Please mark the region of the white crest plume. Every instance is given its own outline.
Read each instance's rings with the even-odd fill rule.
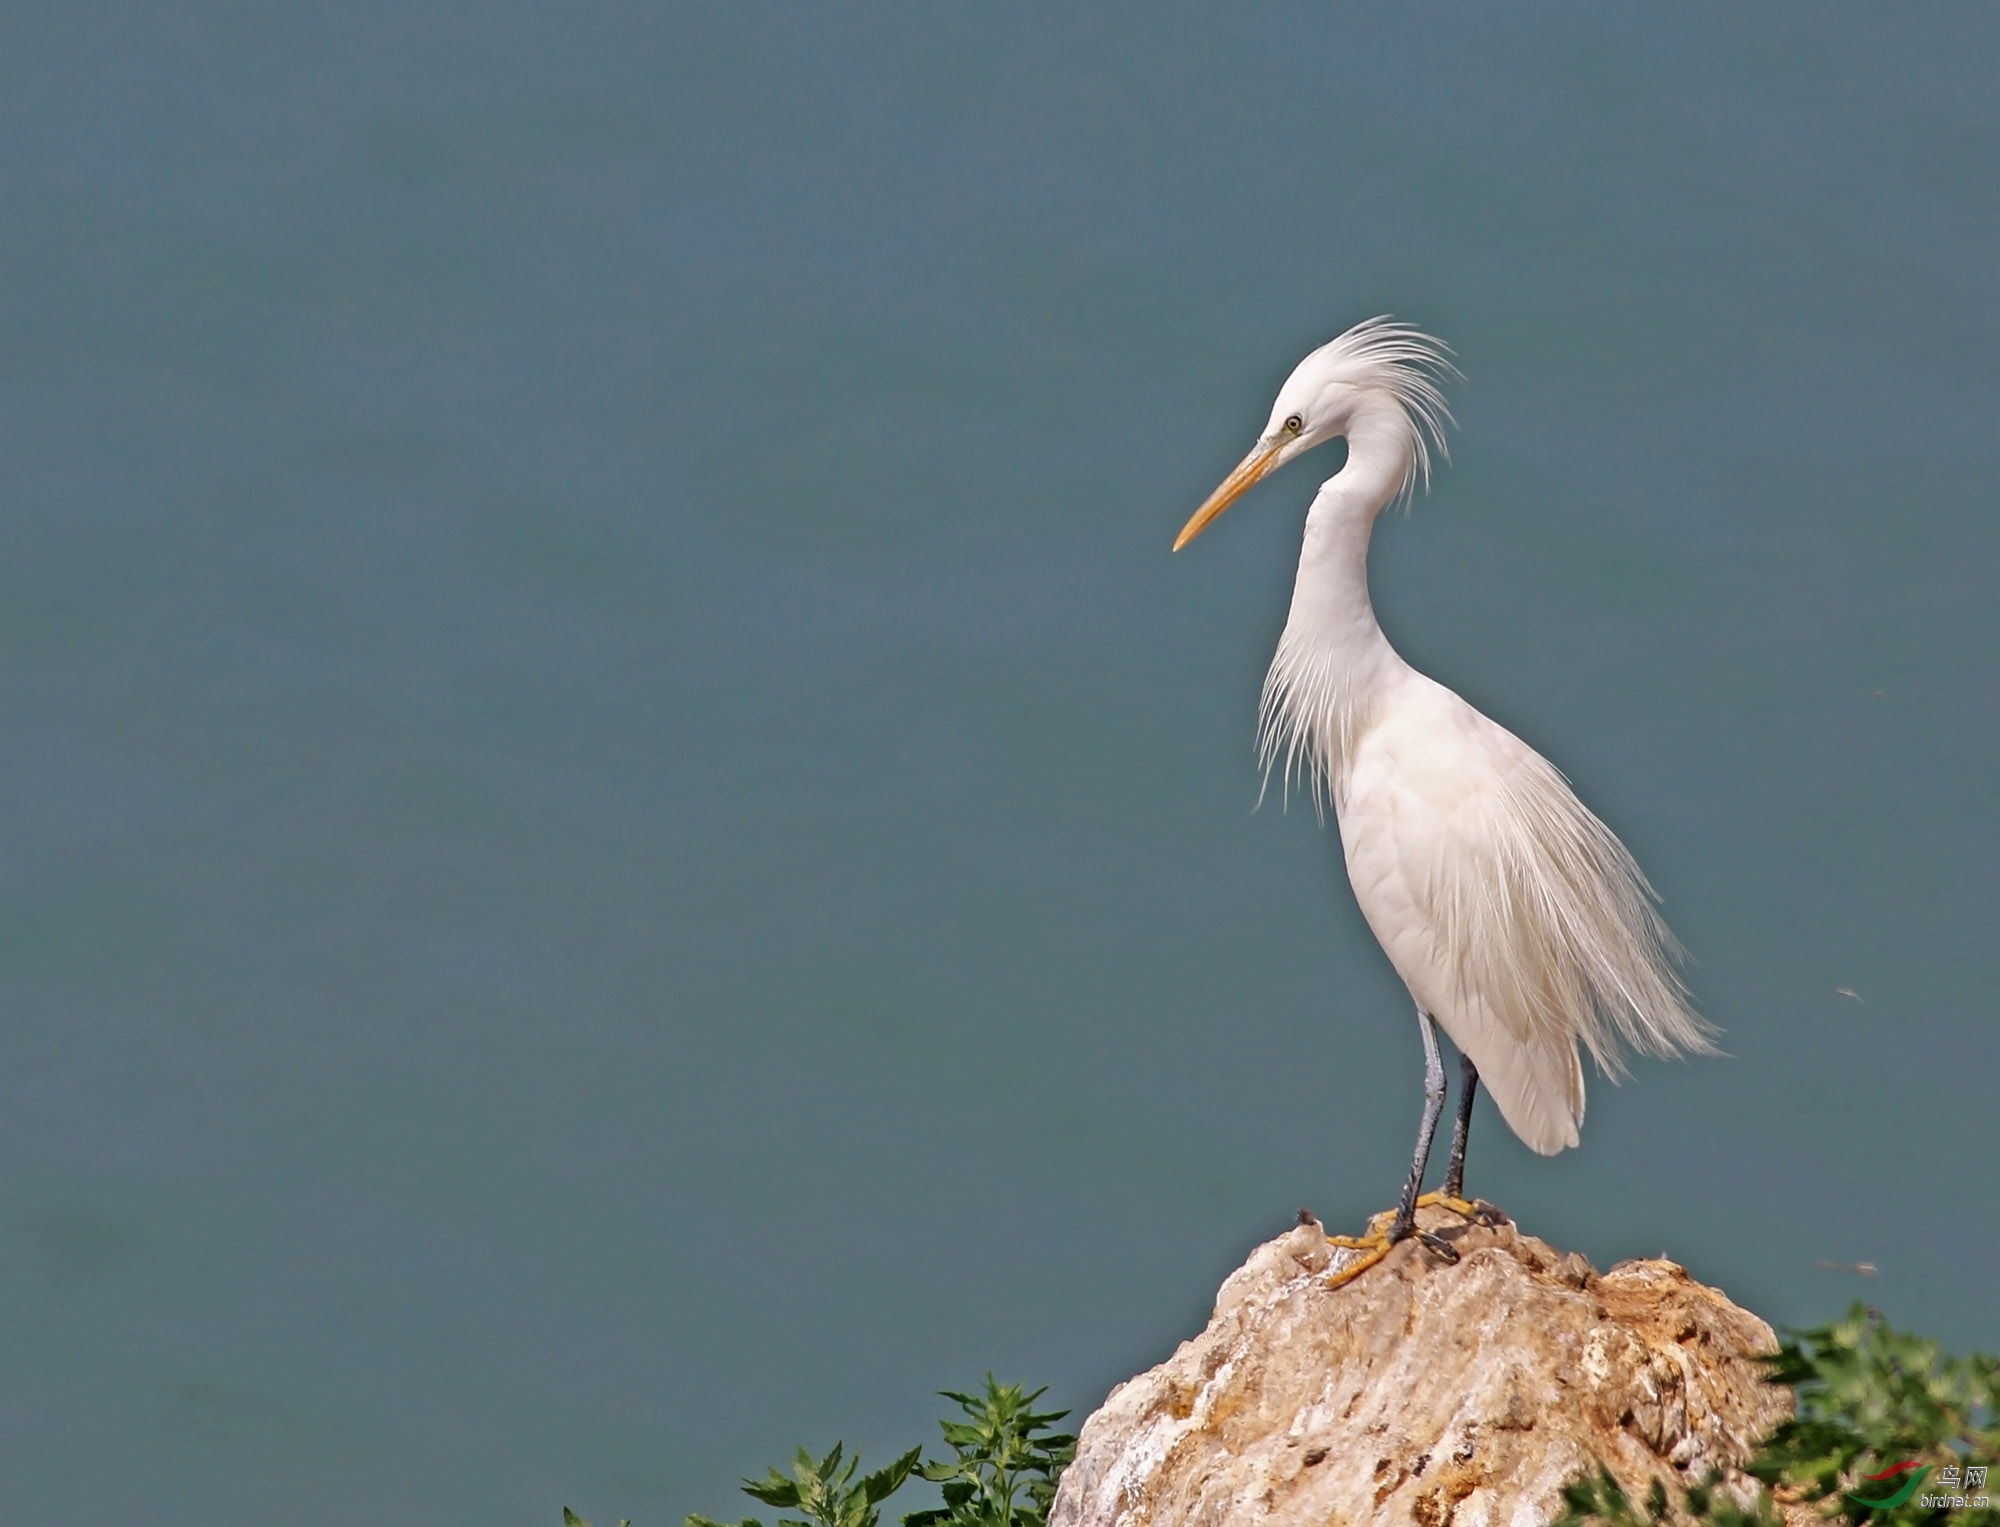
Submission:
[[[1383,314],[1359,323],[1314,353],[1313,359],[1324,361],[1329,381],[1387,394],[1400,405],[1410,425],[1412,461],[1404,485],[1405,496],[1420,483],[1427,492],[1430,484],[1432,450],[1449,463],[1447,429],[1455,424],[1440,384],[1463,376],[1449,358],[1452,350],[1443,341]]]

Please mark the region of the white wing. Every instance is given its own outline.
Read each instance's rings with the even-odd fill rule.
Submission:
[[[1689,1010],[1671,962],[1671,945],[1639,868],[1606,826],[1578,801],[1557,770],[1517,738],[1430,679],[1402,666],[1355,730],[1334,795],[1351,883],[1364,916],[1415,999],[1473,1060],[1508,1124],[1530,1148],[1547,1155],[1576,1144],[1586,1098],[1577,1047],[1580,1040],[1608,1074],[1621,1073],[1621,1044],[1655,1054],[1712,1051],[1707,1026]]]

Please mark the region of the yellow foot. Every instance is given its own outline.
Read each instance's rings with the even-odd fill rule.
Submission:
[[[1434,1192],[1418,1197],[1417,1207],[1441,1207],[1474,1223],[1489,1227],[1508,1223],[1507,1216],[1494,1206],[1482,1200],[1470,1200],[1446,1195],[1442,1192]]]
[[[1365,1253],[1344,1267],[1328,1276],[1327,1287],[1338,1287],[1351,1281],[1383,1259],[1393,1247],[1388,1234],[1395,1217],[1395,1211],[1382,1211],[1370,1218],[1366,1232],[1360,1238],[1333,1234],[1327,1237],[1329,1245]]]
[[[1395,1210],[1384,1210],[1371,1217],[1365,1232],[1361,1237],[1333,1235],[1327,1237],[1330,1244],[1351,1249],[1370,1249],[1388,1244],[1387,1235],[1395,1216]]]
[[[1451,1196],[1440,1191],[1423,1194],[1416,1201],[1416,1207],[1441,1207],[1468,1219],[1475,1219],[1480,1211],[1473,1203],[1462,1198]]]
[[[1385,1234],[1362,1238],[1342,1237],[1328,1237],[1333,1245],[1359,1250],[1365,1253],[1344,1267],[1328,1276],[1326,1284],[1327,1288],[1337,1288],[1357,1278],[1388,1255],[1393,1246]]]
[[[1339,1287],[1353,1280],[1385,1258],[1393,1247],[1388,1235],[1395,1218],[1395,1210],[1380,1212],[1371,1218],[1366,1233],[1359,1237],[1327,1235],[1329,1245],[1363,1253],[1338,1271],[1328,1275],[1326,1287]],[[1483,1200],[1468,1200],[1433,1191],[1418,1198],[1416,1207],[1440,1207],[1475,1224],[1489,1226],[1507,1223],[1506,1215]],[[1453,1246],[1441,1237],[1416,1230],[1413,1237],[1446,1262],[1457,1263],[1458,1254]]]

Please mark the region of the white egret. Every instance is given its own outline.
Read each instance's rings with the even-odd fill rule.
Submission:
[[[1712,1028],[1690,1010],[1674,965],[1678,954],[1639,866],[1548,761],[1456,694],[1410,667],[1391,647],[1372,610],[1366,572],[1371,530],[1381,510],[1429,479],[1430,456],[1451,420],[1439,383],[1456,373],[1442,344],[1408,326],[1377,317],[1306,356],[1283,385],[1258,442],[1180,531],[1176,552],[1265,475],[1335,436],[1347,438],[1347,463],[1320,487],[1307,514],[1290,613],[1263,689],[1258,740],[1264,769],[1298,770],[1335,810],[1351,886],[1366,921],[1414,998],[1425,1059],[1425,1103],[1414,1159],[1392,1223],[1348,1244],[1368,1250],[1342,1274],[1352,1277],[1413,1232],[1420,1202],[1476,1213],[1463,1197],[1464,1156],[1473,1100],[1482,1077],[1509,1127],[1534,1151],[1548,1155],[1577,1144],[1586,1102],[1579,1043],[1609,1076],[1621,1075],[1624,1048],[1660,1056],[1713,1052]],[[1433,1023],[1442,1026],[1460,1052],[1463,1083],[1444,1193],[1418,1197],[1447,1088]]]

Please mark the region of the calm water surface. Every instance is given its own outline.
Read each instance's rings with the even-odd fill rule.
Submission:
[[[1405,654],[1549,752],[1649,867],[1732,1055],[1595,1086],[1583,1150],[1543,1162],[1479,1114],[1472,1185],[1597,1263],[1664,1250],[1776,1321],[1822,1319],[1858,1296],[1959,1346],[2000,1347],[1995,755],[2000,381],[2000,22],[1991,11],[1400,8],[1393,21],[1300,8],[1145,8],[16,6],[0,54],[0,979],[0,1441],[9,1519],[44,1522],[553,1523],[560,1503],[645,1526],[743,1506],[732,1485],[801,1441],[901,1448],[988,1366],[1084,1407],[1196,1326],[1222,1273],[1303,1203],[1344,1227],[1391,1201],[1418,1111],[1421,1064],[1406,1001],[1349,902],[1331,829],[1255,797],[1253,710],[1317,469],[1281,474],[1179,558],[1170,537],[1250,439],[1293,361],[1354,319],[1389,310],[1447,337],[1464,363],[1452,468],[1375,550],[1378,606]]]

